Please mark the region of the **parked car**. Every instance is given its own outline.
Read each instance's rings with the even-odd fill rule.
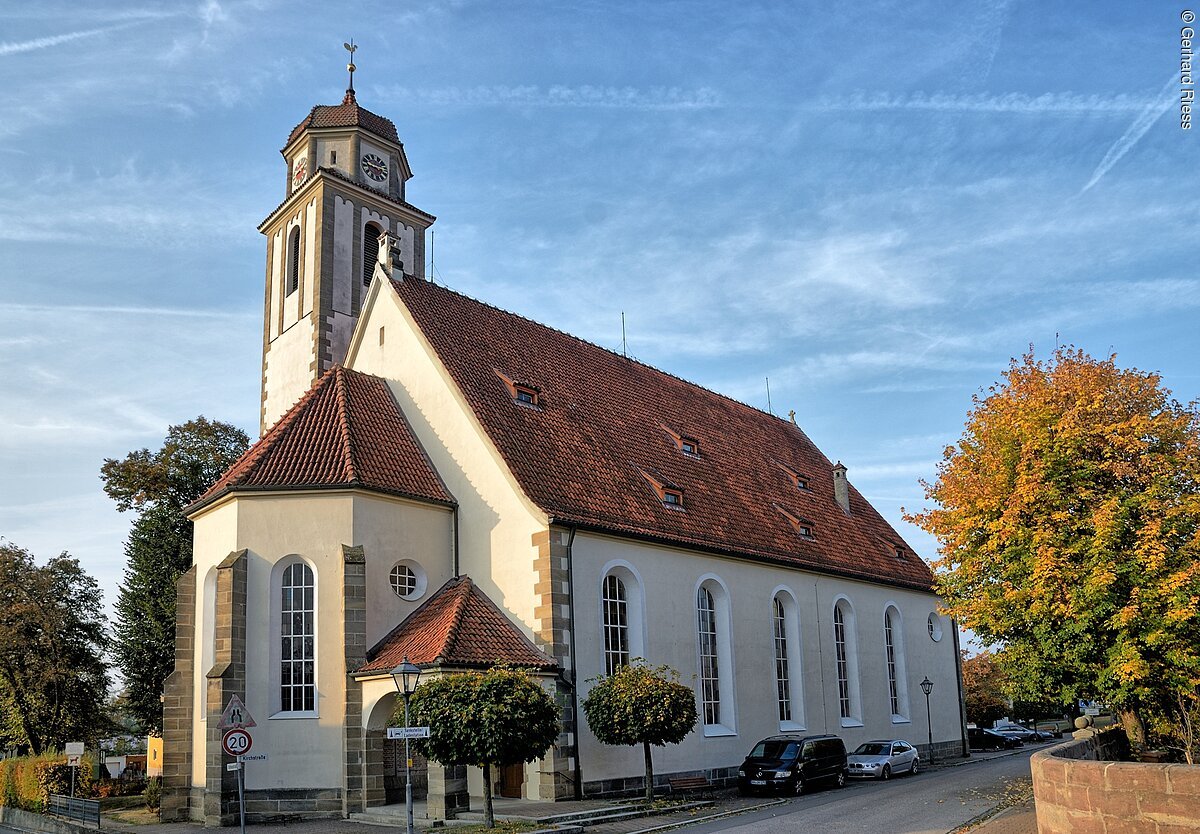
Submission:
[[[919,759],[917,751],[912,745],[903,740],[877,740],[863,743],[851,753],[848,759],[848,775],[853,778],[876,778],[887,781],[893,774],[907,773],[916,774],[919,768]]]
[[[1047,722],[1039,722],[1035,725],[1035,729],[1039,732],[1048,735],[1050,738],[1059,739],[1063,738],[1063,731],[1057,721],[1049,721]]]
[[[990,730],[976,727],[977,728],[968,728],[968,739],[970,748],[974,750],[999,750],[1012,749],[1023,746],[1022,740],[1014,736],[1007,735]]]
[[[996,732],[1016,737],[1020,739],[1024,742],[1036,742],[1041,740],[1041,736],[1037,731],[1012,723],[1003,723],[995,725],[992,729]]]
[[[738,770],[738,791],[743,795],[755,792],[787,792],[799,795],[819,781],[828,781],[840,788],[845,784],[847,777],[847,754],[843,739],[833,735],[803,736],[796,733],[767,737],[755,745]]]

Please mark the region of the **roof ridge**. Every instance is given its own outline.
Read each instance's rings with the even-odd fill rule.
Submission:
[[[473,595],[500,617],[502,621],[507,622],[513,629],[518,636],[522,639],[536,652],[541,654],[553,663],[557,663],[557,661],[533,642],[512,620],[486,593],[480,591]],[[473,588],[477,588],[472,582]]]
[[[402,630],[406,623],[434,604],[452,583],[458,582],[461,577],[451,577],[419,605],[403,618],[371,647],[366,652],[367,661],[371,662],[378,653],[379,649],[387,644],[396,634]]]
[[[451,620],[443,646],[443,650],[453,652],[456,648],[458,634],[466,608],[466,603],[475,586],[469,576],[459,577],[461,590],[455,589],[458,593],[453,603]]]
[[[414,279],[419,283],[426,283],[492,310],[542,328],[566,337],[574,341],[605,352],[615,357],[640,366],[652,372],[713,395],[734,404],[792,426],[812,447],[817,448],[798,425],[786,418],[778,416],[745,402],[696,382],[689,380],[636,358],[625,354],[620,354],[612,349],[518,313],[506,309],[458,291],[429,279]],[[398,290],[398,286],[410,280],[390,279],[394,290]]]
[[[293,427],[297,419],[311,400],[315,399],[318,393],[324,388],[325,380],[329,375],[328,371],[284,413],[250,449],[247,453],[248,457],[246,469],[239,473],[239,478],[243,480],[254,473],[264,460],[268,452],[285,439]]]
[[[344,463],[349,481],[354,484],[359,481],[349,423],[350,415],[349,397],[347,391],[345,379],[345,367],[336,364],[331,370],[335,373],[335,390],[339,408],[338,423],[341,435],[344,458]]]

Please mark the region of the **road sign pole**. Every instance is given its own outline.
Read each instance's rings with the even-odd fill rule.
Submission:
[[[406,780],[406,805],[407,821],[406,834],[413,834],[414,814],[411,777],[411,769],[412,763],[409,745],[410,741],[407,732],[405,738]],[[409,696],[406,691],[404,699],[405,729],[409,728]]]
[[[238,772],[239,780],[239,800],[240,822],[241,834],[245,834],[246,827],[244,789],[245,771],[244,763],[239,763],[240,765]]]

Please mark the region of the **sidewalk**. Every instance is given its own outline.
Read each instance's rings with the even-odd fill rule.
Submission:
[[[975,834],[1037,834],[1038,830],[1033,798],[1012,806],[978,823],[971,824],[958,830]]]

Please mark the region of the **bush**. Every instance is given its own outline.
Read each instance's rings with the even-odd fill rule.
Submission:
[[[67,765],[65,757],[56,753],[47,753],[37,756],[5,759],[0,762],[0,804],[38,813],[45,811],[50,793],[69,795],[71,791],[71,768]],[[91,763],[85,756],[75,775],[75,796],[86,797],[93,795],[93,784]]]
[[[161,779],[157,777],[153,777],[148,780],[143,796],[145,800],[146,806],[149,810],[155,811],[159,810],[161,801]]]

